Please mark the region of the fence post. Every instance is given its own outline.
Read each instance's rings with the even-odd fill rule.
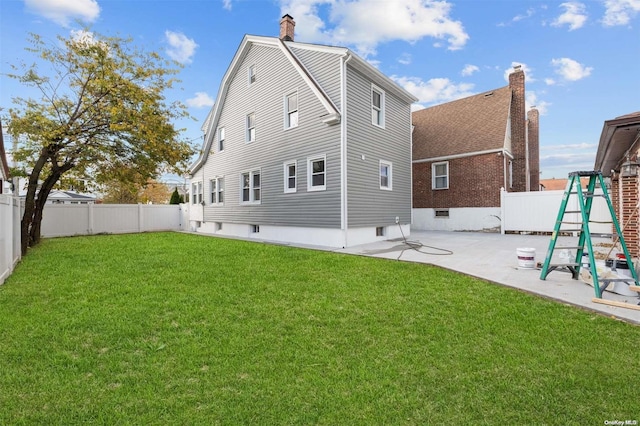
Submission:
[[[143,224],[144,226],[143,219],[143,204],[139,203],[138,203],[138,232],[143,232]]]
[[[506,219],[505,212],[505,192],[506,192],[504,187],[501,187],[500,192],[500,222],[501,234],[505,234],[505,217]]]
[[[92,202],[87,204],[88,208],[88,234],[91,235],[94,233],[94,211]]]

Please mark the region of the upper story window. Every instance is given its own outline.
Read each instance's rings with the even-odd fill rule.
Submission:
[[[298,123],[298,95],[296,91],[294,93],[287,95],[285,101],[285,128],[297,127]]]
[[[260,171],[252,171],[252,172],[241,173],[241,189],[242,197],[241,199],[242,203],[260,203],[261,199],[261,176]]]
[[[255,115],[256,114],[252,113],[246,116],[246,140],[247,142],[251,142],[255,141],[256,134],[255,123]]]
[[[203,199],[203,191],[202,182],[196,182],[192,183],[192,195],[191,193],[192,204],[197,204],[202,203]]]
[[[326,159],[325,155],[320,157],[310,158],[309,157],[307,166],[308,176],[308,191],[317,191],[326,189]]]
[[[220,152],[224,150],[225,140],[225,127],[219,127],[218,130],[218,151]]]
[[[449,171],[448,162],[441,162],[437,163],[432,163],[432,189],[449,189]]]
[[[251,65],[248,69],[248,84],[250,85],[256,82],[256,67],[255,65]]]
[[[221,178],[215,178],[210,181],[211,193],[211,204],[222,204],[224,201],[224,178],[220,177]]]
[[[385,119],[385,92],[376,86],[372,84],[371,93],[371,102],[372,124],[382,127],[384,127]]]
[[[392,164],[389,162],[380,160],[380,165],[379,171],[380,185],[380,189],[388,190],[392,190]]]
[[[291,161],[284,164],[284,193],[293,193],[297,191],[297,166],[296,161]]]

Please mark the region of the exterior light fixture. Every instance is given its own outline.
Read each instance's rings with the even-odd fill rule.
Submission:
[[[638,168],[640,165],[637,161],[631,161],[629,157],[627,155],[626,161],[622,164],[621,169],[621,175],[624,177],[630,177],[637,176]]]

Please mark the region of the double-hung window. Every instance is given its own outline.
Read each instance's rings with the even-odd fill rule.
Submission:
[[[294,93],[287,95],[285,101],[285,128],[290,128],[297,127],[298,123],[298,95],[296,91]]]
[[[192,183],[192,204],[195,204],[202,203],[203,197],[203,187],[202,182],[196,182]]]
[[[218,151],[220,152],[224,150],[225,138],[225,127],[219,127],[218,130]]]
[[[296,161],[291,161],[284,164],[284,193],[293,193],[297,191],[297,166]]]
[[[210,181],[211,193],[211,204],[222,204],[224,201],[224,178],[220,177],[221,178],[215,178]]]
[[[449,189],[449,175],[448,162],[440,162],[432,164],[432,189]]]
[[[244,203],[260,203],[261,199],[261,178],[260,171],[253,171],[251,172],[246,172],[241,174],[241,191],[242,195],[241,202]]]
[[[371,92],[371,104],[372,124],[380,127],[384,127],[385,117],[385,92],[380,89],[376,86],[372,85]]]
[[[379,177],[380,189],[388,190],[392,190],[392,164],[389,162],[381,160],[379,164]]]
[[[317,157],[309,158],[307,162],[308,182],[308,191],[315,191],[326,190],[326,156]]]
[[[248,84],[250,85],[256,82],[256,67],[255,65],[251,65],[248,69]]]
[[[255,113],[251,113],[246,116],[246,140],[247,142],[251,142],[255,141],[256,134],[255,123]]]

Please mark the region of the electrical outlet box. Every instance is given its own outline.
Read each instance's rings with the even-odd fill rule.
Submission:
[[[397,215],[395,218],[395,223],[398,224],[399,224],[399,218]]]

